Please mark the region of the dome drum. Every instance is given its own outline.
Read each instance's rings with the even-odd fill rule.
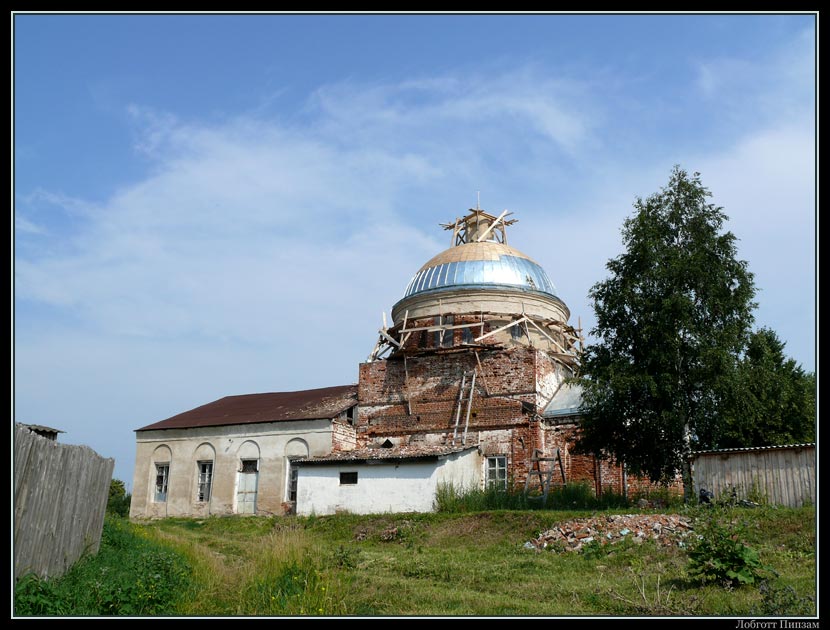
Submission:
[[[462,286],[451,290],[429,291],[412,294],[396,303],[392,310],[392,320],[395,325],[402,323],[404,318],[415,319],[452,314],[473,314],[502,315],[507,321],[524,313],[531,316],[554,321],[567,322],[570,315],[569,309],[559,298],[537,291],[518,291],[514,288],[493,286],[484,291],[479,287],[472,286],[468,287]]]

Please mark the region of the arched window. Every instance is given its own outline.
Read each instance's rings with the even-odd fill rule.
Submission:
[[[215,450],[212,445],[203,442],[195,451],[194,456],[196,463],[197,482],[196,485],[196,502],[209,502],[211,497],[215,456]]]
[[[153,478],[152,484],[153,490],[153,502],[167,502],[170,468],[172,457],[171,449],[166,445],[160,445],[154,451],[152,456],[151,471]]]

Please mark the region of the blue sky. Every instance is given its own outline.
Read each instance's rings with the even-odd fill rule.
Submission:
[[[14,419],[62,428],[65,442],[86,444],[116,460],[115,476],[132,483],[134,429],[226,395],[311,388],[357,382],[357,366],[371,351],[379,324],[422,263],[450,244],[438,223],[454,219],[476,203],[496,214],[507,208],[520,220],[509,232],[510,243],[542,263],[576,319],[588,330],[594,321],[587,293],[605,275],[604,262],[621,252],[620,229],[636,198],[649,196],[667,182],[673,164],[698,173],[724,210],[758,286],[756,324],[775,328],[795,360],[815,370],[815,43],[813,15],[592,15],[383,16],[377,15],[15,15],[14,22]]]

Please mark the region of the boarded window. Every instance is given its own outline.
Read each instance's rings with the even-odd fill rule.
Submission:
[[[506,490],[507,484],[506,463],[507,459],[505,456],[487,457],[487,468],[486,483],[488,488],[492,488],[500,490]]]
[[[206,502],[210,501],[212,483],[213,461],[200,461],[197,464],[198,473],[197,502]]]
[[[158,463],[156,467],[155,492],[154,499],[157,502],[165,502],[167,499],[169,472],[169,463]]]
[[[356,485],[358,482],[358,472],[340,472],[340,485]]]

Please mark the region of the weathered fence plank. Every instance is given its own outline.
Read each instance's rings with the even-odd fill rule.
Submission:
[[[718,497],[731,493],[734,488],[739,498],[745,498],[758,491],[769,504],[797,507],[809,502],[815,504],[815,444],[810,444],[792,445],[738,449],[727,449],[694,453],[692,459],[693,480],[696,494],[703,488],[712,491]]]
[[[102,457],[86,446],[60,444],[42,437],[19,425],[15,425],[14,464],[14,573],[15,579],[32,571],[42,577],[51,577],[61,575],[86,552],[97,552],[100,541],[114,460]]]

